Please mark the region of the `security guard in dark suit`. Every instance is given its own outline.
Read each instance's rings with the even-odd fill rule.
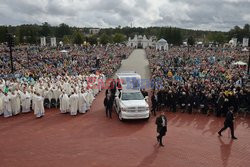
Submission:
[[[219,136],[223,136],[220,134],[229,127],[231,131],[231,135],[232,139],[237,139],[234,135],[234,117],[233,112],[234,108],[232,107],[230,107],[229,111],[227,113],[226,118],[224,123],[224,127],[218,132]]]
[[[156,96],[154,93],[154,91],[151,97],[152,108],[151,111],[152,112],[155,117],[156,115],[157,101],[157,100],[155,96]]]
[[[112,111],[114,99],[113,97],[108,95],[108,96],[105,97],[104,101],[104,105],[106,109],[106,117],[112,118]]]
[[[164,147],[163,142],[162,144],[162,139],[164,135],[165,137],[167,130],[167,119],[164,113],[164,111],[161,111],[161,115],[156,118],[156,122],[155,122],[157,126],[157,131],[159,134],[157,137],[157,141],[159,142],[160,146]]]

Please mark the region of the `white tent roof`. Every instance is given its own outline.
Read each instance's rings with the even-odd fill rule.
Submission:
[[[167,41],[165,39],[161,38],[161,39],[156,42],[158,43],[167,43]]]
[[[249,50],[245,47],[245,48],[241,50],[244,52],[248,52]]]
[[[247,63],[240,61],[233,63],[233,65],[247,65]]]
[[[62,53],[68,53],[68,51],[64,50],[59,51]]]

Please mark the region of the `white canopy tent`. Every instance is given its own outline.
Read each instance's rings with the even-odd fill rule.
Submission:
[[[164,39],[163,38],[161,39],[158,41],[157,40],[156,46],[156,50],[161,50],[168,51],[168,42]]]
[[[60,53],[67,53],[69,52],[65,50],[61,50]]]
[[[241,61],[235,62],[232,64],[234,65],[247,66],[247,63]]]

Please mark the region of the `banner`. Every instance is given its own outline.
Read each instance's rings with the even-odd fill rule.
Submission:
[[[40,38],[41,42],[41,46],[46,46],[46,37],[42,37]]]
[[[243,45],[241,46],[245,47],[248,47],[249,43],[249,38],[243,38]]]
[[[52,38],[51,39],[51,45],[52,47],[56,47],[57,46],[56,43],[56,38],[54,37]]]

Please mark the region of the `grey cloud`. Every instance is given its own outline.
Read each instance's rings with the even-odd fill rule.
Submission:
[[[134,26],[174,26],[184,28],[218,30],[226,31],[236,25],[242,26],[246,23],[250,23],[250,0],[198,0],[157,0],[154,1],[150,0],[35,0],[0,0],[0,24],[12,24],[41,23],[47,21],[53,25],[57,25],[64,22],[73,26],[113,27],[120,25],[123,26],[129,26],[132,21]]]

